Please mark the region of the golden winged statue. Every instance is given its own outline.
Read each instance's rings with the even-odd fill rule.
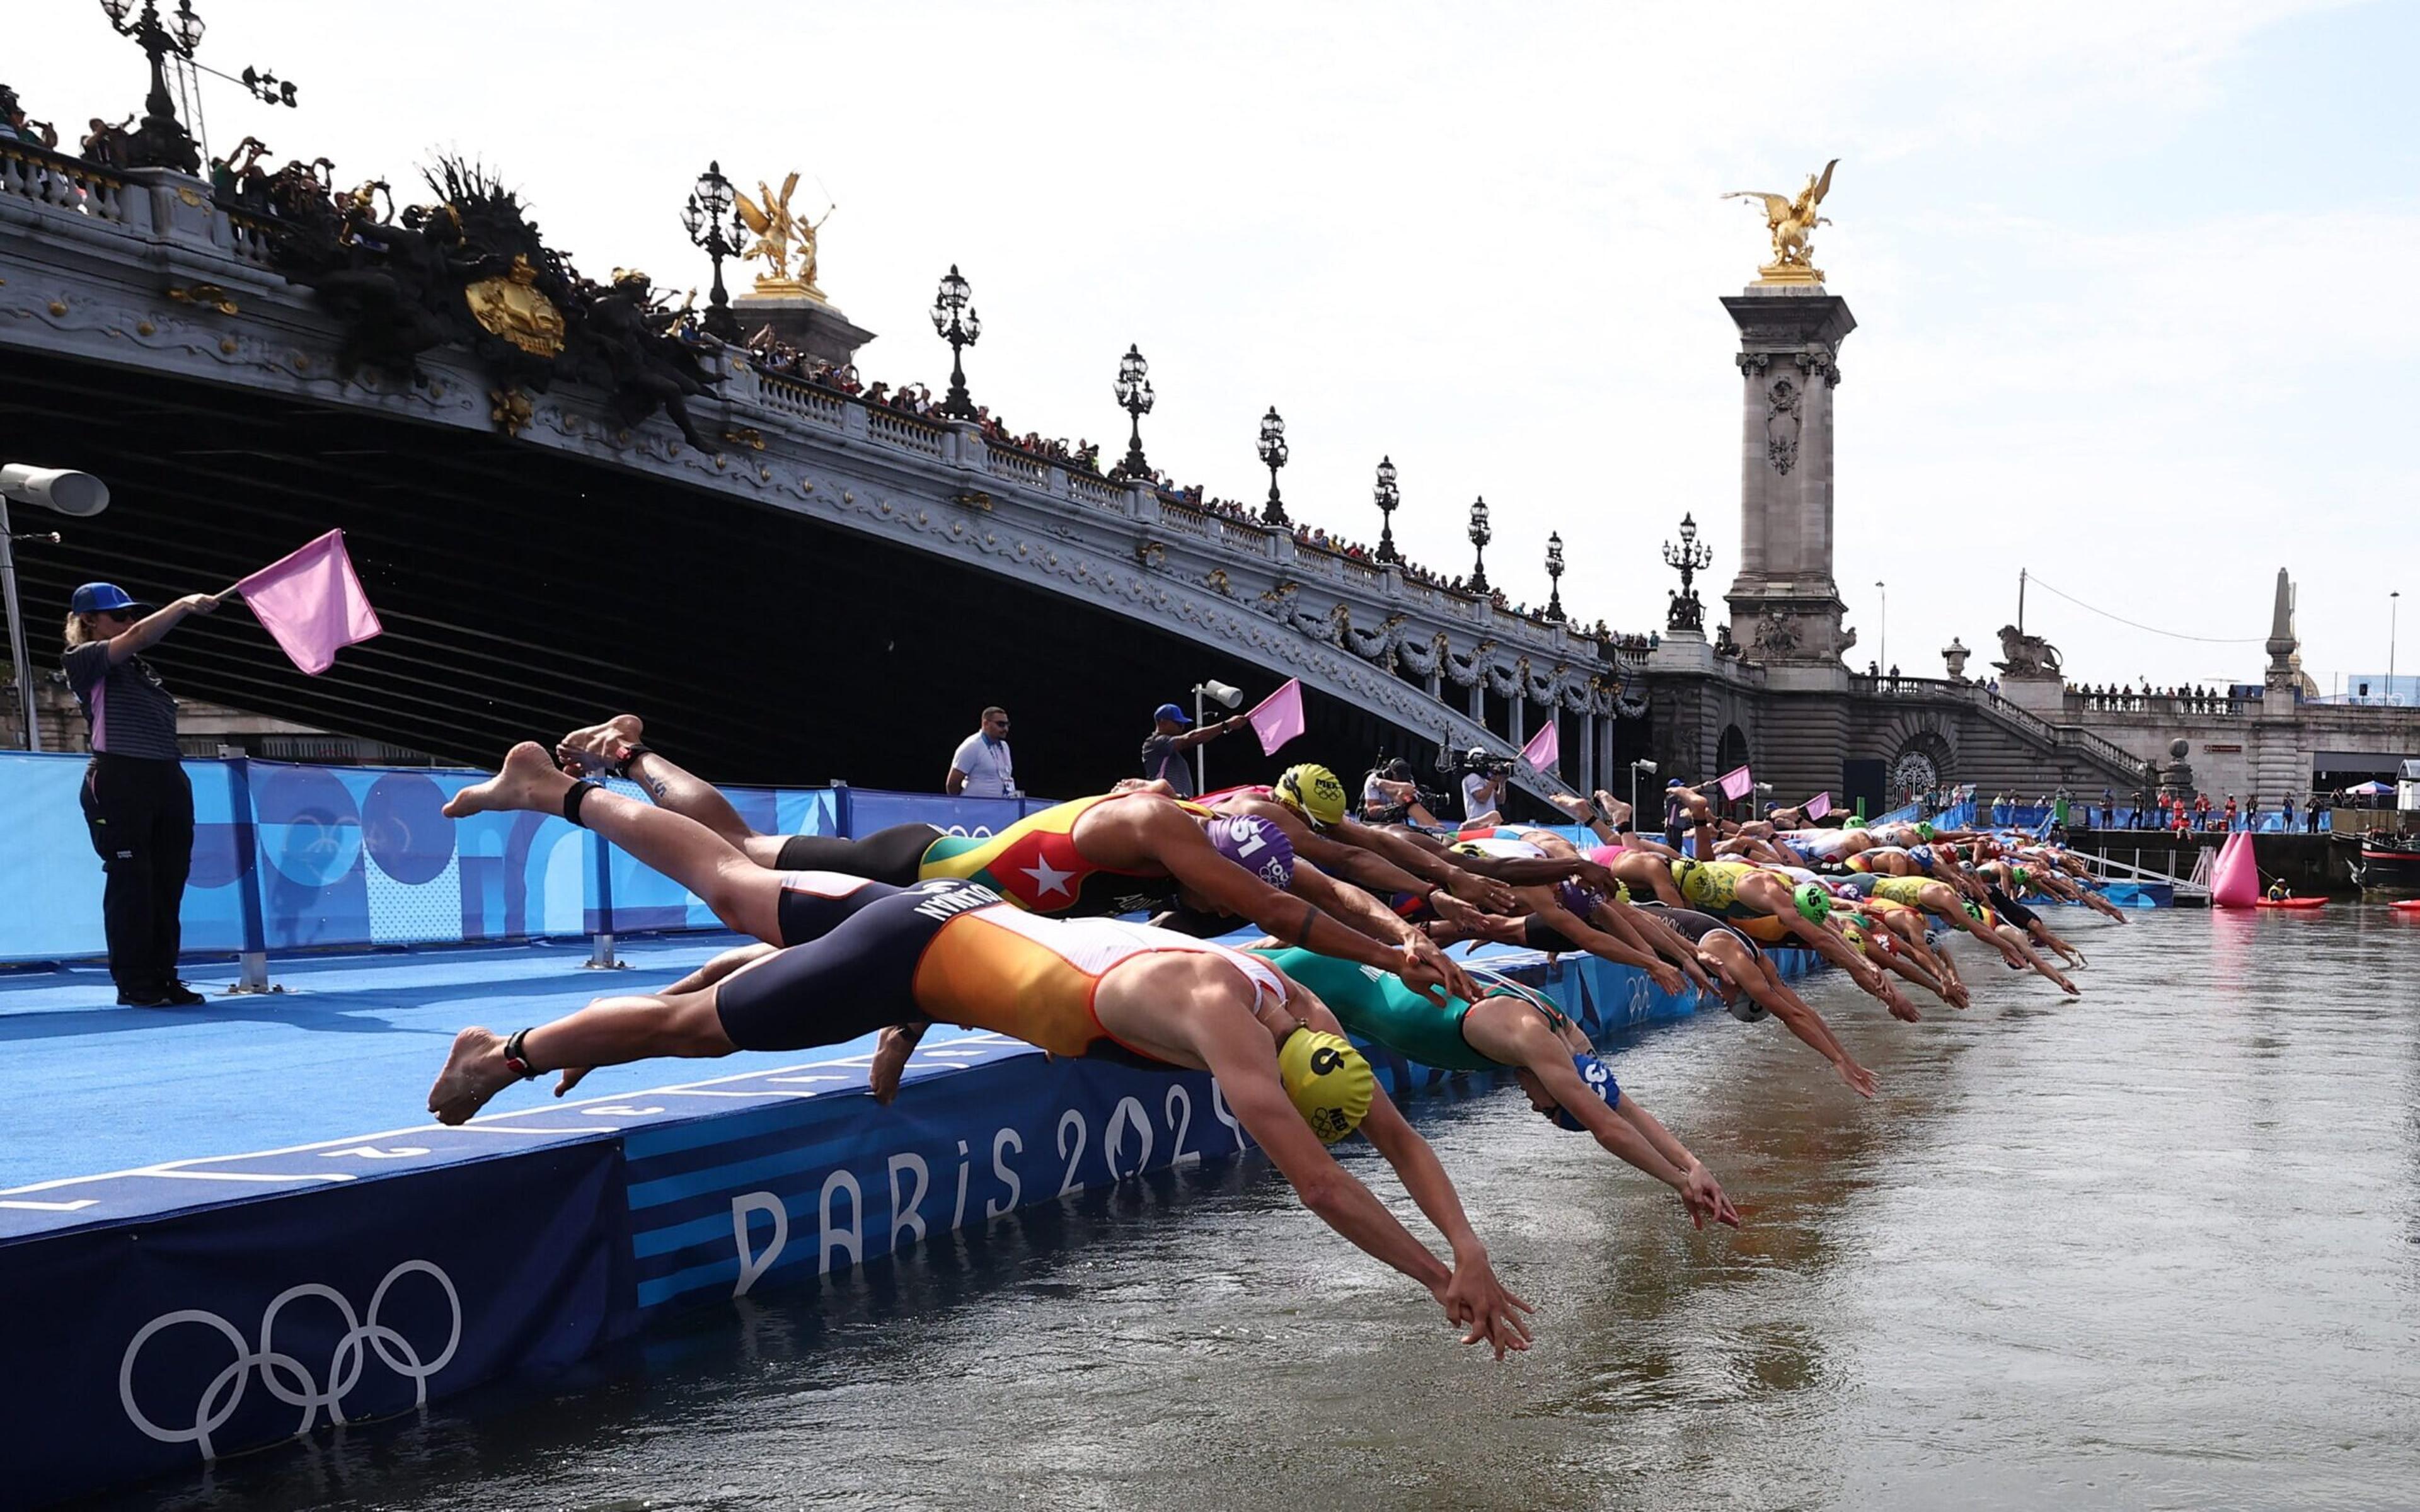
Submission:
[[[768,293],[802,293],[821,301],[825,297],[814,282],[817,270],[816,235],[823,221],[808,222],[793,214],[789,203],[801,176],[796,172],[789,173],[778,196],[760,179],[758,202],[741,191],[735,193],[741,220],[757,239],[740,254],[743,259],[764,259],[768,270],[754,278],[755,289]],[[798,265],[795,274],[790,264],[795,255]]]
[[[1810,233],[1816,226],[1831,223],[1816,211],[1826,196],[1838,159],[1828,162],[1820,175],[1808,174],[1807,186],[1794,197],[1766,192],[1732,192],[1719,197],[1762,200],[1774,251],[1774,261],[1760,270],[1761,283],[1822,284],[1824,274],[1811,265]]]

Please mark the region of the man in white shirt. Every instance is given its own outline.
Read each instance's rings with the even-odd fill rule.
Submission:
[[[947,795],[984,797],[1011,797],[1018,795],[1014,778],[1012,753],[1007,738],[1011,721],[1003,709],[994,705],[984,710],[980,729],[957,747],[944,781]]]
[[[1482,823],[1498,818],[1497,807],[1510,775],[1505,772],[1489,773],[1481,765],[1490,755],[1484,748],[1474,747],[1466,753],[1462,786],[1466,825]]]

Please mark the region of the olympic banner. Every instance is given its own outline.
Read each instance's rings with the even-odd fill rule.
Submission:
[[[139,1226],[81,1230],[0,1245],[0,1375],[10,1408],[0,1415],[1,1505],[34,1505],[202,1463],[325,1427],[396,1415],[520,1368],[567,1365],[635,1326],[620,1146],[606,1139],[192,1212]]]

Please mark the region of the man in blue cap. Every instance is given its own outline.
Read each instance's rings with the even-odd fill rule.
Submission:
[[[1197,795],[1193,771],[1184,758],[1185,753],[1218,736],[1249,728],[1249,720],[1241,714],[1190,731],[1186,728],[1193,723],[1178,704],[1165,702],[1155,711],[1155,730],[1141,747],[1141,766],[1143,779],[1166,780],[1180,799]]]
[[[110,966],[122,1007],[189,1006],[205,1000],[177,978],[181,896],[190,872],[194,820],[191,786],[182,770],[176,732],[177,705],[142,653],[191,613],[211,611],[219,603],[211,594],[192,594],[158,609],[137,602],[114,583],[92,582],[75,589],[65,625],[64,670],[87,722],[92,760],[80,793],[91,840],[106,872],[103,909]]]

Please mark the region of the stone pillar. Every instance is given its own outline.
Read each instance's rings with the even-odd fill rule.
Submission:
[[[1578,764],[1579,786],[1584,795],[1592,793],[1597,784],[1597,717],[1591,707],[1580,714],[1580,759]]]
[[[1758,285],[1722,301],[1740,330],[1741,348],[1735,359],[1743,379],[1743,455],[1740,568],[1728,594],[1734,633],[1765,666],[1836,669],[1855,636],[1842,627],[1844,609],[1834,577],[1833,395],[1840,378],[1834,354],[1856,324],[1844,301],[1812,285]]]
[[[1468,696],[1468,717],[1476,723],[1485,729],[1485,695],[1486,678],[1482,668],[1480,675],[1470,686]]]
[[[1508,712],[1509,727],[1508,738],[1516,749],[1526,745],[1526,707],[1528,701],[1525,691],[1518,688],[1510,700]]]

